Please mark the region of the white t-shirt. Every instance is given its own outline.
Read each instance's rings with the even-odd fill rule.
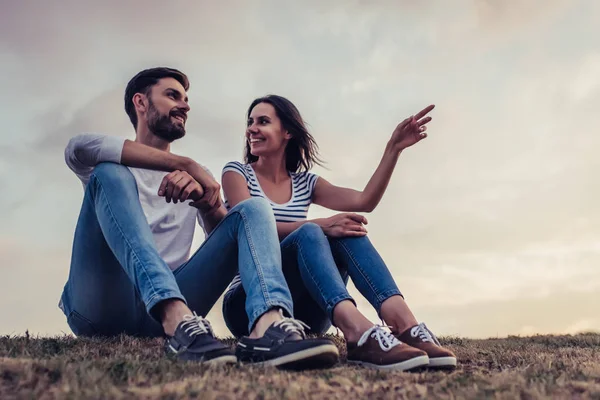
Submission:
[[[164,197],[157,196],[158,188],[167,172],[128,167],[136,181],[141,205],[154,238],[158,253],[173,271],[189,259],[196,221],[200,224],[206,234],[201,216],[197,209],[188,205],[188,202],[180,203],[167,203]],[[85,188],[96,165],[102,162],[120,163],[122,151],[125,139],[117,137],[95,134],[83,134],[75,137],[70,140],[65,150],[65,160],[70,169],[78,176]]]

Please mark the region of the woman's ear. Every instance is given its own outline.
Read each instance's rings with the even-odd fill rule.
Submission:
[[[284,138],[289,140],[294,136],[290,133],[288,133],[290,132],[286,130],[284,134]]]

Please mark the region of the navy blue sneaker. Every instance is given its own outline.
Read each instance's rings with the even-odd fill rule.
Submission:
[[[236,353],[238,360],[243,363],[265,366],[274,366],[284,369],[302,370],[306,369],[327,368],[337,364],[339,357],[339,352],[336,345],[329,339],[323,338],[307,339],[303,327],[309,328],[300,321],[289,318],[284,319],[273,323],[266,331],[263,337],[256,339],[252,339],[248,337],[242,337],[237,344]]]
[[[195,313],[192,315],[185,315],[183,321],[179,323],[173,336],[167,336],[165,343],[165,351],[167,355],[175,357],[181,360],[202,362],[209,363],[236,363],[237,359],[233,351],[215,338],[210,323],[205,319]]]

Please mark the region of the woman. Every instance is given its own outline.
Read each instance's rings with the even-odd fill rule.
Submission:
[[[288,100],[280,96],[270,95],[253,101],[249,108],[246,134],[245,163],[231,162],[224,167],[222,183],[227,206],[232,207],[249,197],[263,197],[269,201],[275,214],[281,245],[284,274],[293,297],[295,317],[307,323],[314,333],[325,333],[331,322],[343,332],[348,347],[348,362],[386,369],[406,370],[427,365],[431,367],[453,367],[457,364],[454,354],[441,346],[431,331],[423,324],[418,323],[397,287],[387,267],[367,237],[364,217],[353,212],[371,212],[382,198],[401,152],[426,137],[426,125],[432,118],[426,116],[435,106],[430,106],[400,123],[394,131],[378,167],[363,192],[332,185],[323,178],[308,172],[315,163],[319,163],[316,143],[308,131],[297,108]],[[248,335],[243,319],[245,295],[239,279],[235,279],[225,296],[223,309],[226,323],[235,336]],[[349,275],[359,291],[374,307],[391,332],[369,321],[357,308],[345,287]],[[323,219],[307,220],[307,213],[311,202],[342,213]]]

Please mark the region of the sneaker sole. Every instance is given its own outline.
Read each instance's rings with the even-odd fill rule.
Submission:
[[[272,366],[284,369],[293,369],[298,370],[327,368],[337,363],[339,358],[339,351],[335,345],[320,345],[320,346],[303,350],[263,362],[253,363],[251,365],[262,366]]]
[[[207,364],[218,365],[229,364],[233,364],[237,363],[237,357],[234,355],[226,355],[218,357],[203,361],[203,363]]]
[[[215,364],[213,365],[222,364],[237,363],[237,356],[233,354],[227,354],[220,356],[208,359],[202,357],[199,359],[192,359],[180,358],[176,351],[170,346],[170,347],[166,352],[166,356],[171,359],[176,360],[188,362],[195,362],[207,364]]]
[[[406,371],[411,370],[416,368],[425,367],[430,364],[430,360],[428,356],[423,355],[401,362],[393,364],[384,365],[380,365],[367,362],[348,360],[348,364],[356,365],[371,368],[383,370],[393,370]]]
[[[457,365],[457,359],[454,357],[438,357],[436,358],[430,358],[429,361],[429,367],[434,368],[455,368]]]

